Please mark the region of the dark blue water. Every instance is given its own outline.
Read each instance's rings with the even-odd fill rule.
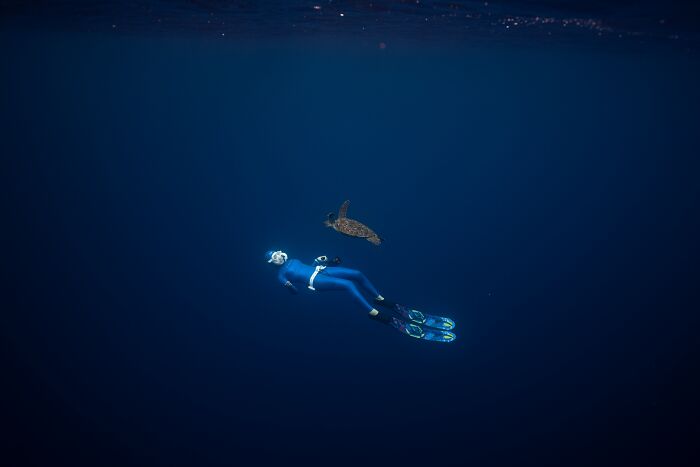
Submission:
[[[2,319],[4,457],[6,465],[601,465],[685,465],[697,461],[697,431],[698,171],[700,68],[687,11],[646,2],[643,6],[531,2],[499,12],[499,18],[546,13],[560,20],[552,29],[510,37],[481,25],[473,36],[423,31],[398,21],[365,38],[328,21],[305,35],[282,28],[315,4],[265,11],[248,2],[194,2],[170,8],[178,25],[161,29],[149,26],[134,8],[164,9],[163,3],[128,2],[113,25],[114,3],[99,2],[100,10],[6,6],[1,33],[0,120],[3,206]],[[343,294],[287,294],[261,256],[271,247],[307,261],[320,254],[341,255],[346,266],[364,270],[385,296],[456,320],[459,339],[450,345],[416,341],[372,321]],[[352,200],[350,214],[374,228],[387,241],[380,247],[341,236],[321,223],[345,199]],[[211,9],[241,27],[225,31],[194,28],[192,21]],[[357,1],[340,5],[369,19],[398,13],[407,3],[376,2],[397,10],[376,12]],[[615,32],[581,27],[573,34],[560,22],[567,17],[598,21]],[[670,39],[648,26],[667,16],[684,40]],[[629,30],[634,16],[641,32],[615,43],[615,35]],[[625,29],[612,20],[625,17]]]

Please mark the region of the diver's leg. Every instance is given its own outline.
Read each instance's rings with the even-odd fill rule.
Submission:
[[[342,267],[330,267],[324,270],[324,274],[333,277],[349,280],[359,284],[365,290],[375,299],[382,297],[377,290],[364,274],[358,270]]]
[[[396,320],[390,313],[384,312],[380,312],[367,302],[364,296],[359,291],[354,282],[350,280],[337,277],[329,276],[325,273],[317,275],[314,281],[314,287],[317,291],[338,290],[345,290],[349,292],[359,304],[369,311],[369,318],[380,322],[384,324],[392,324],[396,327],[394,323]]]
[[[361,285],[363,289],[372,294],[374,303],[381,306],[392,310],[401,312],[401,305],[387,300],[381,295],[373,285],[361,271],[343,267],[329,267],[324,270],[324,275],[350,280]]]
[[[325,273],[317,275],[314,281],[314,288],[318,291],[340,290],[344,290],[350,293],[355,300],[364,308],[369,312],[376,311],[374,308],[365,298],[360,292],[354,282],[350,280],[337,277],[329,276]]]

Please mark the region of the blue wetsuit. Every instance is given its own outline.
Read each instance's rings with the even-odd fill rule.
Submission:
[[[374,308],[359,291],[357,284],[374,298],[381,296],[376,289],[362,272],[344,267],[332,266],[319,271],[314,279],[313,286],[316,291],[323,291],[344,290],[350,293],[360,305],[370,311]],[[315,270],[314,266],[307,265],[296,259],[289,259],[280,267],[278,275],[279,282],[296,293],[296,286],[307,287],[311,277]]]
[[[320,292],[340,290],[349,292],[356,302],[367,310],[369,318],[393,327],[402,333],[420,339],[444,342],[452,342],[456,336],[450,331],[456,324],[448,318],[426,314],[399,304],[386,301],[361,271],[336,266],[339,262],[339,258],[329,261],[326,256],[320,256],[313,261],[313,265],[307,265],[296,259],[289,259],[287,254],[280,250],[267,252],[264,257],[268,262],[280,267],[277,280],[292,292],[297,293],[297,287],[308,287]],[[372,306],[361,291],[372,296],[374,303],[388,309],[390,312],[381,312]]]

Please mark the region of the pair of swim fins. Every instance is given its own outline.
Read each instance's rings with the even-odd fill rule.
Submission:
[[[396,303],[389,302],[385,300],[376,300],[375,303],[392,310],[401,317],[392,317],[391,323],[398,331],[411,337],[426,340],[440,342],[451,342],[455,340],[456,336],[452,331],[456,325],[454,321],[448,318],[427,314]]]

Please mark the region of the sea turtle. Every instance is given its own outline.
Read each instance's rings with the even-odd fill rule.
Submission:
[[[340,207],[337,218],[334,213],[328,213],[327,220],[323,222],[327,227],[331,227],[337,231],[349,236],[364,238],[375,245],[380,245],[382,240],[374,231],[365,225],[355,220],[346,217],[347,211],[350,201],[346,199]]]

